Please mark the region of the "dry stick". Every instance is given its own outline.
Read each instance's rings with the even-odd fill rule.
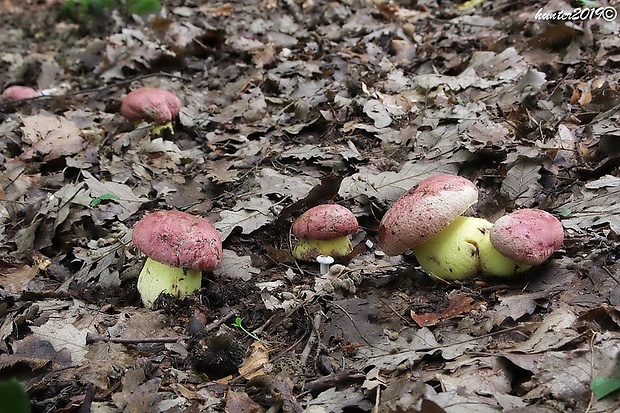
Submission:
[[[182,340],[186,340],[190,338],[190,336],[162,337],[131,338],[113,337],[91,334],[89,331],[86,336],[86,343],[87,345],[99,342],[125,344],[159,343],[174,343]],[[204,331],[206,333],[210,332],[216,329],[233,317],[237,316],[238,314],[234,309],[221,318],[205,326]]]
[[[344,370],[325,376],[319,378],[313,381],[306,383],[304,391],[296,397],[300,398],[310,393],[315,393],[335,387],[339,385],[362,381],[367,377],[366,373],[355,370]]]
[[[321,324],[322,312],[317,312],[314,316],[312,327],[313,327],[309,338],[300,356],[300,365],[305,366],[313,346],[316,341],[318,341],[320,325]]]
[[[6,107],[24,104],[28,102],[54,99],[79,95],[99,92],[116,87],[131,83],[138,80],[153,77],[166,77],[180,79],[190,83],[191,79],[185,77],[164,72],[159,72],[157,73],[153,73],[141,75],[125,80],[102,86],[95,88],[80,90],[59,95],[44,95],[31,98],[14,101],[0,102],[0,109]]]
[[[157,337],[135,338],[110,337],[106,336],[91,334],[89,331],[86,336],[86,344],[88,345],[97,342],[115,343],[122,344],[131,344],[154,343],[174,343],[180,340],[189,338],[189,336],[165,337]]]

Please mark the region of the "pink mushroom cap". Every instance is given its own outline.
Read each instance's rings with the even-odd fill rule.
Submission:
[[[291,231],[296,237],[317,240],[329,240],[345,236],[356,233],[359,227],[355,216],[348,208],[335,204],[323,204],[311,208],[305,212],[298,218],[294,222]]]
[[[153,260],[173,267],[207,271],[214,270],[223,257],[221,236],[215,227],[206,219],[181,211],[155,211],[145,216],[134,226],[132,240],[136,247]]]
[[[6,88],[2,93],[2,97],[12,100],[19,100],[31,98],[35,97],[40,96],[39,91],[30,87],[17,85]]]
[[[139,121],[143,120],[160,124],[164,124],[169,122],[178,114],[181,107],[181,101],[177,96],[170,92],[165,90],[154,88],[140,88],[132,91],[123,99],[120,109],[122,116],[131,121]]]
[[[564,233],[562,225],[559,220],[549,213],[539,209],[521,209],[499,218],[491,229],[489,234],[492,245],[499,253],[519,263],[533,266],[541,264],[562,245],[564,238]]]
[[[456,175],[444,174],[438,174],[420,181],[418,185],[408,191],[394,203],[384,216],[379,227],[379,244],[387,255],[398,255],[428,240],[445,228],[456,218],[462,214],[478,200],[478,191],[475,185],[467,179]]]

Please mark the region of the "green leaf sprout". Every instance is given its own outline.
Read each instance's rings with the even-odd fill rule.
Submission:
[[[256,341],[262,341],[261,339],[254,334],[249,331],[242,325],[243,320],[244,319],[240,317],[236,317],[234,322],[232,326],[240,329],[247,335]]]
[[[120,198],[116,195],[107,193],[106,194],[102,194],[102,195],[92,199],[89,204],[89,206],[93,208],[98,206],[101,202],[111,200],[116,200]]]

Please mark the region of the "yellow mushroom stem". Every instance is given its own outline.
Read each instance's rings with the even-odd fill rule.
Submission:
[[[167,129],[170,133],[170,135],[174,135],[174,128],[172,122],[168,122],[164,124],[158,124],[146,123],[146,121],[138,121],[133,123],[135,128],[143,127],[152,129],[150,131],[152,136],[159,136],[163,135],[164,131]]]
[[[317,240],[304,238],[300,238],[293,249],[292,254],[296,259],[304,261],[315,261],[317,256],[321,255],[334,257],[335,258],[347,256],[352,250],[352,245],[349,236],[344,236],[328,240]]]
[[[159,136],[163,134],[165,129],[169,130],[170,134],[170,135],[174,135],[174,130],[172,122],[166,122],[168,123],[158,125],[154,125],[152,129],[152,134],[155,136]]]
[[[139,292],[143,303],[147,308],[151,308],[154,301],[158,298],[161,293],[165,293],[170,294],[178,298],[183,298],[190,295],[201,287],[202,272],[198,270],[190,270],[182,268],[175,268],[148,258],[145,263],[139,275],[137,286]]]
[[[429,240],[413,248],[416,257],[421,266],[427,273],[446,280],[459,280],[471,278],[480,273],[479,245],[485,234],[493,225],[485,219],[470,217],[464,217],[460,216]]]
[[[531,268],[531,265],[520,264],[498,252],[493,246],[490,240],[490,231],[486,231],[485,235],[478,245],[480,258],[481,270],[484,275],[500,277],[505,277],[512,276],[525,271]]]

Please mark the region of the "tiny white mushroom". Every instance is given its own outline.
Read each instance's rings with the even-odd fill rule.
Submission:
[[[330,265],[334,263],[334,258],[330,256],[324,255],[320,255],[316,257],[316,261],[320,264],[320,270],[319,268],[320,275],[324,275],[328,273],[330,268]]]

